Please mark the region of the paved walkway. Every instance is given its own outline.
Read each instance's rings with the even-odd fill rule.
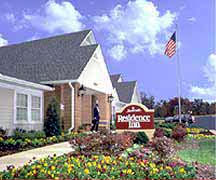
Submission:
[[[210,130],[210,132],[214,134],[215,136],[216,134],[216,130]]]
[[[58,156],[65,154],[63,153],[68,153],[72,151],[72,149],[69,143],[67,142],[62,142],[64,143],[53,144],[55,145],[50,145],[43,147],[30,150],[17,153],[1,157],[0,158],[0,171],[5,170],[7,166],[12,165],[13,165],[16,167],[20,167],[24,165],[26,163],[33,159],[34,156],[36,159],[40,159],[49,156],[47,155],[51,155],[51,156],[55,154]]]

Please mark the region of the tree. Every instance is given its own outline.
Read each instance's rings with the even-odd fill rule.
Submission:
[[[154,96],[150,96],[148,97],[146,93],[142,92],[141,93],[141,103],[150,109],[154,109],[155,104],[155,100]]]
[[[44,124],[44,130],[46,134],[46,136],[54,136],[59,135],[61,134],[60,121],[60,116],[58,110],[58,104],[56,100],[57,99],[52,99],[52,100],[48,107],[46,114],[46,118]]]

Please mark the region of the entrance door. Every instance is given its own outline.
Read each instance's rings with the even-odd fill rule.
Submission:
[[[92,95],[92,120],[94,117],[94,108],[96,104],[96,101],[97,99],[95,95]]]

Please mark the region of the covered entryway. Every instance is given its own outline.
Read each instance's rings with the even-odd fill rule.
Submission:
[[[86,88],[86,90],[84,94],[80,96],[81,100],[81,121],[81,125],[86,124],[87,124],[91,125],[93,117],[93,110],[95,106],[96,102],[98,102],[100,111],[100,122],[99,127],[102,127],[109,128],[109,126],[111,118],[111,105],[109,101],[108,100],[108,95],[88,88]]]

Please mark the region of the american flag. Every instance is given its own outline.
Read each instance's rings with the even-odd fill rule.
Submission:
[[[176,33],[175,31],[166,45],[165,54],[166,55],[170,58],[175,54],[176,50]]]

